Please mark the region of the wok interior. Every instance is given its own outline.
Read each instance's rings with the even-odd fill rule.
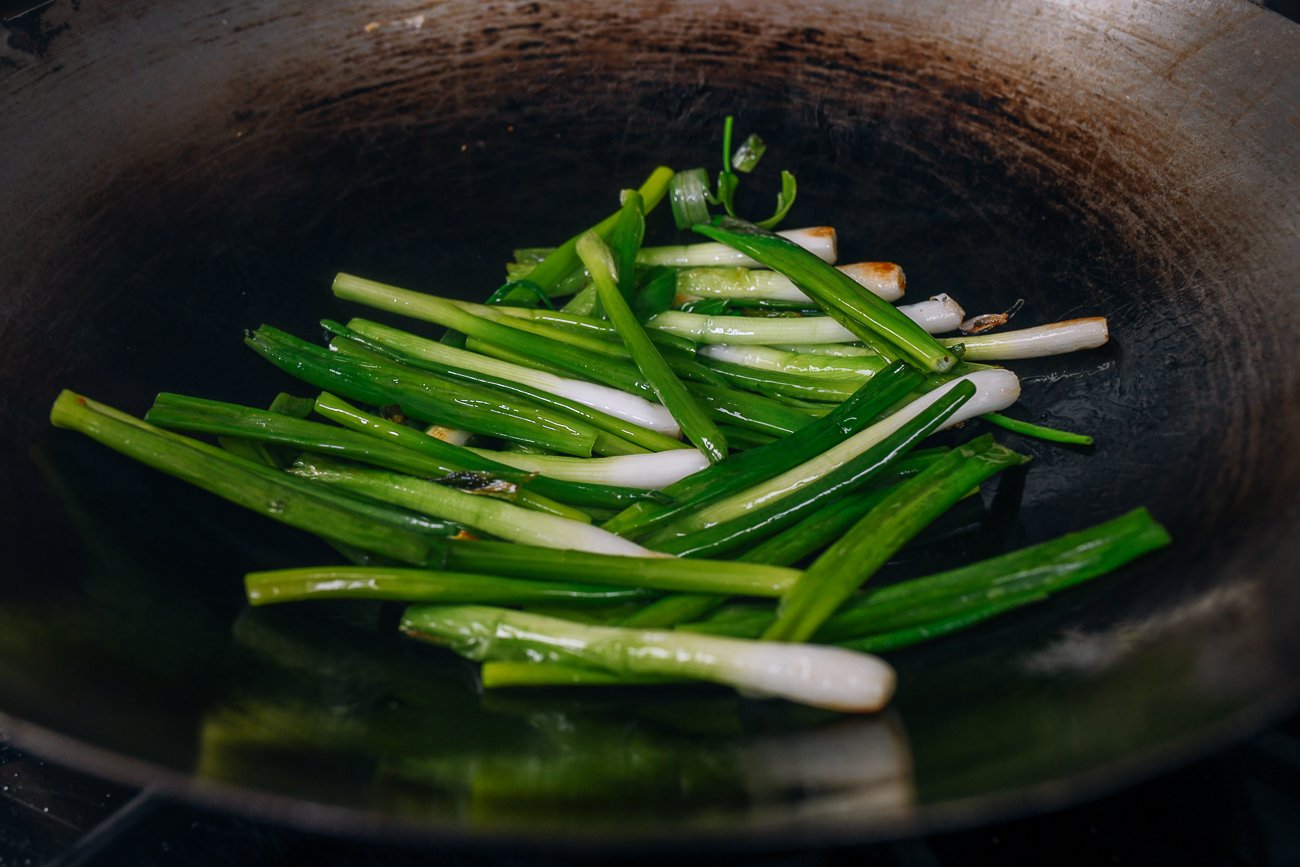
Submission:
[[[1247,188],[1188,186],[1202,170],[1179,130],[1068,85],[1094,59],[1074,57],[1051,73],[1016,56],[1009,36],[962,39],[963,16],[928,28],[921,10],[877,9],[853,27],[834,3],[791,21],[778,5],[700,12],[668,4],[657,17],[569,7],[429,7],[400,19],[340,9],[259,17],[250,3],[242,36],[176,7],[153,17],[181,28],[138,47],[143,77],[112,83],[101,30],[73,31],[106,72],[97,104],[48,105],[29,142],[77,157],[22,177],[9,209],[26,241],[0,253],[15,282],[3,369],[10,489],[27,492],[4,525],[15,566],[5,577],[1,707],[22,720],[155,765],[313,802],[363,808],[444,832],[535,831],[544,834],[730,834],[741,828],[818,836],[887,834],[916,823],[1050,803],[1068,780],[1077,794],[1150,764],[1160,748],[1235,724],[1289,692],[1297,653],[1288,560],[1297,461],[1280,448],[1296,420],[1294,376],[1274,369],[1276,347],[1293,344],[1294,311],[1265,307],[1287,265]],[[1068,359],[1021,363],[1026,417],[1096,435],[1088,451],[1015,442],[1036,457],[1024,478],[1004,480],[979,533],[958,539],[965,557],[1030,543],[1146,504],[1173,531],[1176,548],[1052,602],[895,658],[903,684],[894,710],[881,720],[841,720],[699,692],[477,696],[463,665],[391,637],[392,612],[369,605],[244,612],[239,577],[247,570],[330,560],[330,551],[44,425],[49,401],[65,386],[139,414],[159,389],[259,404],[293,385],[239,345],[242,330],[266,322],[313,337],[318,319],[358,314],[328,295],[335,270],[478,300],[496,286],[512,247],[551,244],[602,216],[655,165],[714,167],[723,114],[770,144],[762,170],[741,186],[754,213],[768,209],[780,167],[798,176],[801,196],[789,225],[828,222],[839,227],[844,258],[899,261],[915,298],[948,291],[972,312],[994,312],[1025,298],[1017,325],[1091,314],[1111,317],[1112,346]],[[94,152],[66,117],[85,109],[84,123],[123,145]],[[1016,12],[1020,41],[1043,38]],[[827,752],[858,758],[827,769]],[[182,69],[196,80],[164,83]]]

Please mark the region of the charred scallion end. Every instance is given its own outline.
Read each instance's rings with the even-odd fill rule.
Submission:
[[[695,231],[726,245],[786,275],[828,313],[861,339],[882,340],[895,347],[924,368],[942,373],[953,366],[957,358],[911,320],[843,274],[788,240],[748,223],[732,219],[721,219],[712,224],[693,227]]]

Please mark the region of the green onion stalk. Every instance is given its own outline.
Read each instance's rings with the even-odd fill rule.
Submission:
[[[731,519],[680,537],[674,537],[671,525],[645,543],[652,548],[681,556],[713,556],[756,544],[810,515],[821,507],[861,488],[952,417],[975,394],[975,385],[962,381],[878,443],[839,467],[797,491]]]
[[[606,605],[653,600],[658,594],[650,590],[568,582],[550,582],[442,571],[415,569],[337,566],[333,567],[314,567],[252,572],[245,576],[246,597],[252,606],[320,599],[366,599],[414,603],[520,605],[559,603],[567,605]]]
[[[775,622],[762,633],[765,640],[804,641],[811,637],[851,594],[910,539],[974,487],[1004,469],[1026,462],[1028,458],[1001,446],[988,437],[982,437],[956,448],[914,478],[898,486],[854,526],[845,536],[822,553],[781,601]]]
[[[675,500],[671,506],[645,503],[632,506],[604,524],[606,529],[635,538],[730,495],[737,494],[813,459],[864,430],[883,412],[922,383],[922,375],[899,362],[888,367],[822,418],[810,422],[785,438],[733,455],[725,462],[665,488],[662,492]]]
[[[725,459],[728,450],[726,441],[713,422],[669,367],[656,347],[648,338],[619,290],[612,257],[607,246],[595,234],[587,234],[577,242],[577,251],[591,276],[606,312],[622,337],[639,369],[650,384],[660,402],[673,414],[685,436],[713,462]],[[636,206],[635,197],[629,197],[629,205]]]
[[[750,694],[781,698],[844,712],[871,712],[883,707],[892,694],[896,680],[892,668],[876,657],[836,648],[723,638],[674,632],[588,625],[490,606],[412,606],[406,611],[400,628],[409,636],[438,644],[476,661],[514,661],[542,659],[603,670],[616,675],[686,678],[732,686]]]
[[[324,538],[407,563],[422,564],[439,557],[445,540],[396,522],[401,519],[386,518],[386,510],[346,498],[315,493],[292,477],[260,464],[238,458],[217,447],[159,429],[108,406],[66,390],[58,396],[51,410],[51,422],[57,427],[78,431],[118,452],[274,520],[311,532]]]
[[[364,425],[368,429],[364,432],[308,421],[254,408],[193,397],[165,393],[159,394],[144,420],[170,429],[240,437],[246,440],[274,444],[352,460],[406,473],[428,477],[439,477],[465,472],[486,472],[516,487],[515,500],[521,505],[571,517],[575,512],[546,496],[542,490],[558,495],[565,502],[598,507],[621,507],[643,500],[646,492],[632,488],[570,483],[559,480],[540,480],[529,472],[484,459],[468,450],[364,413],[327,393],[314,404],[330,417]],[[381,426],[393,434],[382,440],[372,434],[375,428]]]
[[[1145,509],[1139,508],[1097,525],[1021,549],[936,574],[867,590],[849,600],[814,633],[813,640],[825,643],[856,642],[880,634],[918,628],[985,611],[987,607],[1017,599],[1019,604],[1036,601],[1072,586],[1110,572],[1170,542],[1168,533]],[[720,611],[712,619],[682,626],[685,630],[742,637],[757,637],[775,621],[775,612],[750,605]]]
[[[575,270],[581,267],[576,250],[577,240],[584,233],[579,233],[556,248],[547,252],[544,259],[527,275],[527,286],[512,286],[508,284],[496,293],[490,303],[525,305],[535,305],[541,298],[554,294],[556,287]],[[654,170],[638,190],[646,213],[651,212],[667,193],[668,185],[674,173],[671,169],[661,166]],[[613,232],[617,223],[619,211],[597,224],[591,231],[603,238],[608,238]]]
[[[813,304],[812,300],[787,277],[779,272],[765,269],[740,267],[701,267],[681,269],[677,275],[677,291],[681,296],[728,299],[734,301],[771,301]],[[902,269],[894,263],[865,262],[835,266],[842,272],[885,301],[896,301],[903,296],[906,281]]]
[[[509,399],[497,392],[464,383],[460,383],[375,358],[357,358],[320,348],[264,324],[245,339],[247,344],[275,366],[320,389],[377,406],[398,404],[406,415],[429,422],[510,439],[575,456],[590,456],[602,440],[602,432],[580,420],[573,419],[519,398]]]
[[[915,399],[885,418],[832,445],[812,458],[697,510],[674,525],[675,531],[682,533],[694,532],[734,518],[794,492],[816,481],[883,440],[962,382],[975,384],[976,394],[946,421],[949,427],[986,412],[1005,408],[1019,396],[1019,382],[1013,373],[1003,370],[987,370],[976,372],[944,384]]]
[[[425,514],[455,521],[505,540],[556,548],[569,548],[630,556],[653,556],[647,549],[600,528],[572,519],[521,508],[498,499],[462,492],[431,481],[401,474],[344,465],[324,458],[303,456],[290,470],[300,477],[335,486],[362,496],[394,504]]]
[[[925,369],[940,373],[946,371],[956,363],[956,357],[898,310],[804,249],[775,234],[739,220],[723,218],[710,225],[696,225],[695,231],[738,250],[789,277],[828,313],[860,339],[874,343],[882,341],[895,347]]]
[[[512,466],[492,459],[471,448],[455,446],[424,434],[405,425],[368,413],[325,391],[312,404],[318,414],[344,427],[431,457],[462,470],[486,473],[512,479]],[[574,518],[573,509],[555,509],[547,503],[537,503],[539,497],[552,498],[581,506],[596,507],[610,507],[617,501],[629,496],[638,501],[661,499],[648,492],[580,481],[559,479],[539,475],[522,480],[518,501],[522,505]]]
[[[674,438],[681,433],[671,415],[661,406],[638,396],[605,386],[546,373],[426,339],[390,327],[360,319],[353,319],[346,325],[349,331],[389,349],[408,359],[435,365],[434,369],[452,377],[469,379],[519,393],[534,400],[550,399],[554,405],[575,413],[583,412],[574,403],[595,411],[601,415],[584,417],[646,449],[658,451],[681,446]],[[623,422],[614,425],[599,416],[608,416]]]

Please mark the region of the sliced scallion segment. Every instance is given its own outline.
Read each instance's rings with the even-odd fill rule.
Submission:
[[[726,457],[728,449],[725,438],[703,409],[686,389],[655,346],[646,335],[644,329],[619,291],[611,254],[607,246],[595,234],[587,234],[578,241],[577,251],[592,278],[605,311],[618,330],[639,369],[662,404],[668,408],[688,439],[714,463]]]
[[[1077,445],[1092,445],[1094,441],[1090,435],[1073,433],[1009,417],[997,412],[983,414],[982,418],[989,423],[1015,433],[1050,442]]]
[[[797,245],[780,236],[744,222],[732,219],[719,219],[714,224],[696,226],[693,230],[736,249],[789,277],[824,309],[861,339],[882,339],[892,344],[925,369],[940,372],[948,370],[956,361],[955,357],[912,321],[872,293],[863,291],[860,285]]]
[[[665,557],[625,557],[574,550],[480,540],[465,540],[446,545],[443,569],[536,580],[577,581],[677,592],[768,597],[779,596],[791,587],[800,574],[798,570],[775,566],[699,559],[693,560]]]
[[[785,275],[768,269],[736,266],[682,268],[677,273],[677,291],[684,296],[756,301],[780,301],[813,305],[812,300]],[[843,273],[886,301],[895,301],[903,296],[906,283],[902,269],[895,263],[864,262],[835,266]]]
[[[525,278],[526,286],[506,286],[493,299],[494,303],[534,305],[541,298],[554,293],[555,287],[574,270],[580,266],[576,250],[577,239],[584,233],[578,233],[553,250],[547,251],[544,258]],[[653,170],[638,190],[645,213],[649,213],[665,195],[674,172],[669,168],[661,166]],[[603,238],[608,238],[613,231],[618,219],[617,212],[590,229]]]
[[[851,460],[794,493],[726,521],[682,537],[652,538],[646,543],[655,549],[683,556],[714,556],[759,542],[788,527],[845,494],[856,491],[941,425],[975,394],[975,385],[962,381],[884,439]]]
[[[1018,379],[1010,371],[996,370],[977,372],[939,387],[912,401],[889,416],[828,447],[821,453],[747,488],[711,503],[680,520],[674,527],[676,532],[689,533],[729,520],[805,487],[886,438],[962,381],[970,381],[976,385],[976,395],[947,420],[950,426],[993,409],[1001,409],[1013,402],[1019,393]]]
[[[330,497],[313,495],[295,480],[276,470],[235,457],[217,448],[155,427],[112,408],[66,390],[58,396],[51,410],[51,422],[57,427],[75,430],[125,455],[274,520],[320,535],[324,538],[412,564],[422,564],[439,556],[444,541],[379,519],[378,511]]]
[[[396,504],[431,516],[448,518],[506,540],[545,547],[574,549],[625,556],[654,556],[647,549],[591,525],[574,520],[523,509],[501,500],[465,493],[426,480],[394,473],[351,467],[321,458],[302,458],[291,469],[296,475],[342,488],[367,497]]]
[[[630,420],[629,416],[676,431],[676,425],[666,411],[644,399],[604,386],[554,376],[411,335],[373,323],[362,322],[365,332],[326,321],[321,324],[348,338],[360,339],[391,354],[398,363],[430,371],[434,374],[495,388],[578,418],[630,445],[643,450],[659,451],[683,446],[669,436]],[[621,414],[606,413],[600,406],[610,406]],[[570,393],[583,399],[569,398]]]
[[[710,216],[709,209],[709,175],[702,167],[676,173],[669,183],[669,197],[675,222],[678,229],[687,229],[696,223],[707,222]]]
[[[776,621],[763,633],[766,639],[784,641],[806,641],[872,574],[917,533],[973,488],[1001,470],[1028,461],[1027,457],[1000,446],[990,437],[983,437],[956,448],[914,478],[898,486],[841,539],[821,554],[780,602]]]
[[[653,600],[657,594],[646,590],[582,584],[535,581],[455,572],[383,567],[329,566],[254,572],[245,575],[246,596],[251,606],[307,600],[338,599],[370,599],[416,603],[522,605],[542,603],[585,604],[607,604]]]
[[[676,499],[672,506],[636,504],[603,525],[614,532],[636,536],[775,476],[821,454],[866,428],[874,418],[917,386],[923,377],[900,361],[887,368],[821,419],[812,421],[786,438],[732,456],[724,463],[688,477],[664,489],[664,493]]]
[[[316,413],[349,429],[423,455],[448,467],[450,471],[482,471],[515,480],[511,465],[494,460],[471,449],[456,446],[426,435],[408,427],[366,412],[325,391],[315,400]],[[607,508],[626,500],[641,501],[651,495],[634,489],[562,480],[542,475],[518,480],[523,487],[518,496],[518,504],[569,517],[577,517],[570,509],[558,510],[545,503],[536,502],[538,497],[549,497],[574,505]],[[410,473],[414,470],[391,464],[392,469]]]
[[[1002,361],[1055,355],[1103,346],[1108,342],[1109,337],[1107,320],[1103,317],[1090,317],[1065,321],[1024,329],[943,339],[941,343],[946,346],[964,348],[963,360],[971,361]]]
[[[534,658],[573,663],[619,674],[683,677],[733,686],[753,694],[784,698],[810,705],[851,712],[872,712],[885,705],[894,690],[895,676],[890,666],[875,657],[835,648],[730,639],[671,632],[585,625],[563,620],[488,606],[413,606],[407,609],[400,626],[406,634],[449,647],[461,655],[479,661],[515,661]]]
[[[524,442],[567,454],[590,456],[599,436],[597,430],[586,423],[547,410],[531,402],[496,394],[467,383],[460,383],[422,371],[405,368],[379,358],[353,358],[317,347],[265,324],[247,337],[245,342],[275,366],[323,390],[336,392],[348,398],[378,406],[398,404],[409,417]]]
[[[700,243],[698,244],[655,247],[643,247],[637,258],[638,264],[667,266],[680,268],[693,267],[762,267],[762,263],[723,243]],[[783,231],[776,233],[799,247],[809,250],[813,255],[832,265],[837,258],[837,240],[835,230],[830,227],[811,227]]]

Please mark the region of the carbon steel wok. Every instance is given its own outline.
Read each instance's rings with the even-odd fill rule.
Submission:
[[[67,762],[217,804],[323,828],[438,837],[824,843],[896,835],[1059,806],[1124,784],[1238,736],[1291,706],[1300,685],[1300,535],[1297,383],[1300,29],[1247,3],[971,2],[403,2],[81,2],[17,22],[0,57],[0,310],[5,564],[0,579],[0,702],[4,725],[21,743]],[[794,222],[833,220],[848,256],[902,262],[915,293],[951,292],[973,311],[1001,310],[1023,296],[1026,322],[1095,313],[1112,318],[1112,346],[1063,361],[1020,364],[1029,416],[1095,433],[1090,452],[1020,443],[1037,457],[1024,477],[1003,481],[976,534],[958,535],[968,555],[1035,541],[1146,503],[1174,532],[1174,548],[1078,591],[894,658],[903,685],[892,711],[875,719],[839,719],[707,690],[477,695],[469,668],[439,652],[399,641],[388,610],[367,605],[245,611],[239,578],[246,569],[326,561],[329,550],[46,425],[49,402],[65,386],[138,413],[159,389],[262,404],[288,383],[240,345],[241,331],[265,321],[308,335],[319,317],[348,315],[327,290],[336,269],[477,298],[495,286],[511,246],[551,243],[598,218],[654,165],[711,165],[723,114],[770,142],[766,169],[791,168],[802,188]]]

